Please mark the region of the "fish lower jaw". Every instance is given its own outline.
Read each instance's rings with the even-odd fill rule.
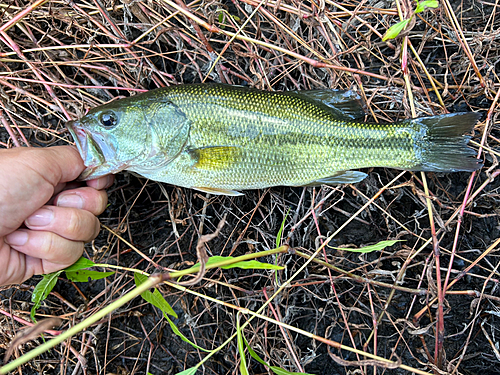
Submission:
[[[81,181],[85,181],[90,180],[95,178],[97,178],[93,176],[93,174],[97,167],[86,167],[86,169],[79,175],[78,180]]]
[[[86,166],[86,169],[82,172],[78,178],[79,181],[85,181],[94,179],[110,174],[115,174],[124,170],[127,167],[122,168],[118,168],[111,166],[108,164],[100,164],[98,165],[94,165]]]

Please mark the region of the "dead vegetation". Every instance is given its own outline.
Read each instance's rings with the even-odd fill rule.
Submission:
[[[498,121],[500,26],[498,1],[441,1],[438,8],[419,13],[397,39],[383,43],[382,38],[389,26],[409,17],[416,4],[410,1],[319,1],[277,0],[259,1],[105,0],[45,1],[5,0],[0,5],[0,147],[44,147],[72,142],[63,123],[79,117],[88,109],[121,96],[168,85],[212,81],[271,90],[297,90],[317,88],[355,88],[366,98],[369,121],[393,121],[402,118],[471,110],[485,113],[471,142],[486,163],[481,173],[427,174],[373,169],[368,179],[356,185],[315,188],[279,188],[247,192],[245,197],[214,197],[121,174],[109,192],[111,204],[101,218],[104,227],[99,238],[87,247],[86,257],[98,263],[124,267],[107,279],[77,284],[62,278],[39,312],[39,318],[49,316],[63,318],[62,331],[92,315],[134,287],[133,268],[153,273],[159,270],[180,270],[195,264],[198,238],[214,232],[225,216],[222,232],[206,244],[209,255],[237,256],[289,245],[290,250],[260,260],[286,267],[281,271],[209,268],[197,285],[184,288],[160,286],[162,294],[179,316],[172,321],[191,342],[213,352],[208,354],[177,336],[159,310],[137,298],[68,341],[25,365],[21,373],[102,374],[162,373],[175,374],[199,364],[198,374],[237,374],[245,357],[250,373],[272,373],[268,368],[238,351],[237,330],[243,333],[251,348],[267,363],[289,371],[319,374],[360,373],[409,373],[464,374],[497,372],[500,365],[498,320],[500,308],[498,246],[500,242],[498,178]],[[37,278],[24,285],[0,291],[2,303],[0,349],[6,351],[15,333],[28,324],[31,292]],[[381,251],[364,254],[347,251],[385,240],[403,241]],[[25,344],[15,357],[40,344],[41,340]],[[275,243],[282,224],[281,243]]]

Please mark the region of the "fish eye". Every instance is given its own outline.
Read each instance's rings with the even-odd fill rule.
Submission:
[[[108,129],[110,129],[116,126],[118,122],[117,117],[113,112],[105,112],[100,115],[100,121],[103,126]]]

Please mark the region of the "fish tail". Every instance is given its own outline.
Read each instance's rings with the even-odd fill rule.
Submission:
[[[413,170],[436,172],[440,172],[475,171],[483,166],[482,160],[477,159],[477,152],[467,145],[472,136],[466,134],[471,132],[474,126],[481,116],[479,113],[472,112],[458,113],[419,118],[410,120],[411,126],[418,134],[415,139],[415,151],[419,164]]]

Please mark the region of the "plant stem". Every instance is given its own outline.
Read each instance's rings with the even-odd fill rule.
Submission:
[[[0,375],[13,371],[18,367],[26,363],[32,359],[54,347],[58,344],[70,338],[74,335],[82,331],[112,312],[159,283],[164,280],[164,275],[156,274],[149,277],[147,281],[142,284],[101,310],[100,310],[95,314],[50,340],[6,365],[2,366],[0,369]]]

